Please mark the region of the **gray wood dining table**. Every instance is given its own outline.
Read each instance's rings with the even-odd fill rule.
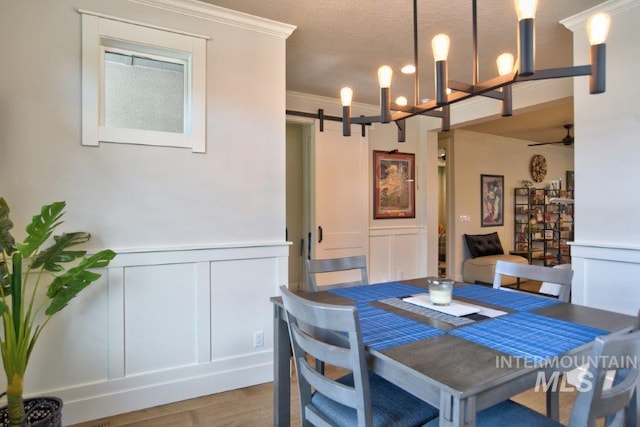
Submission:
[[[306,298],[323,303],[357,305],[364,341],[369,355],[369,369],[439,409],[441,426],[475,426],[477,412],[540,384],[541,378],[549,380],[560,371],[564,373],[582,364],[588,355],[595,336],[623,332],[630,330],[636,319],[632,316],[573,304],[563,303],[536,295],[475,285],[455,284],[453,301],[487,309],[490,317],[482,315],[484,311],[466,316],[451,316],[403,302],[404,297],[427,292],[427,282],[424,278],[311,293],[299,293]],[[271,297],[274,313],[274,426],[290,426],[291,352],[284,308],[279,297]],[[553,386],[547,396],[547,413],[554,419],[559,419],[558,392]]]

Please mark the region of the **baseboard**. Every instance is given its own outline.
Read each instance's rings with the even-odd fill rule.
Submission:
[[[152,384],[144,387],[116,390],[112,392],[64,402],[63,409],[63,425],[71,425],[175,402],[265,383],[273,381],[273,362],[262,364],[239,369],[213,373],[193,377],[178,378],[164,383]]]

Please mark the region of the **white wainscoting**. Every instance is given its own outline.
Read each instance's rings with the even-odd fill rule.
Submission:
[[[63,423],[67,425],[148,407],[261,383],[272,381],[273,311],[270,298],[278,293],[279,286],[287,284],[288,245],[284,242],[268,242],[179,249],[155,249],[136,251],[121,251],[100,280],[85,291],[52,321],[36,346],[25,380],[27,395],[56,395],[64,400]],[[253,348],[253,336],[256,331],[264,332],[264,347]]]
[[[618,246],[610,244],[575,242],[571,244],[572,268],[574,272],[572,287],[572,302],[579,304],[623,313],[635,316],[640,308],[640,246],[622,245]]]
[[[425,227],[407,226],[369,228],[369,283],[385,282],[426,276],[426,232]]]

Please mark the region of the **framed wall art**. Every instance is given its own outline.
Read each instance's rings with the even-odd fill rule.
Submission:
[[[503,192],[504,186],[504,175],[482,175],[481,176],[481,227],[498,226],[504,226],[504,218],[503,214],[504,206]]]
[[[411,153],[406,153],[378,151],[374,151],[373,161],[374,167],[374,180],[373,184],[374,196],[374,204],[373,213],[374,219],[403,218],[415,218],[415,155]]]

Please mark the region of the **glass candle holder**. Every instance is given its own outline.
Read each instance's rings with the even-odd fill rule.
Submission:
[[[428,281],[429,294],[429,298],[432,304],[437,305],[441,305],[445,306],[450,304],[452,300],[452,293],[453,285],[454,281],[450,279],[440,278],[429,278]]]

